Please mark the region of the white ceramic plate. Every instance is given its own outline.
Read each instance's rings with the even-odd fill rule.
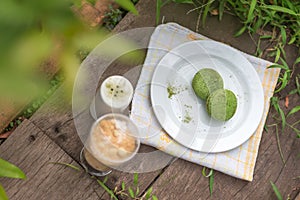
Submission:
[[[257,128],[260,122],[263,113],[264,105],[264,98],[263,89],[259,78],[255,70],[245,57],[241,55],[238,51],[222,43],[211,41],[191,41],[183,44],[175,48],[165,55],[159,63],[155,70],[151,84],[151,101],[154,112],[159,122],[168,134],[179,143],[191,149],[203,152],[223,152],[234,148],[247,141]],[[196,72],[203,68],[211,68],[216,70],[222,77],[224,81],[224,88],[232,90],[236,94],[238,101],[238,106],[235,115],[229,120],[225,122],[220,122],[211,118],[206,111],[205,102],[196,96],[191,85],[192,79]],[[177,93],[170,97],[170,92]]]

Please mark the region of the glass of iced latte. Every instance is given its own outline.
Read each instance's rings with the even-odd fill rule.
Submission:
[[[90,174],[97,176],[104,176],[110,173],[112,168],[119,166],[127,162],[134,157],[138,150],[140,145],[140,141],[138,137],[138,129],[134,123],[126,115],[111,113],[103,116],[96,120],[91,129],[87,140],[84,147],[81,152],[80,157],[81,163]]]

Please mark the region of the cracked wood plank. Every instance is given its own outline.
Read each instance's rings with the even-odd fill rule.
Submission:
[[[56,164],[52,164],[52,162],[61,162],[71,164],[80,168],[78,164],[61,149],[37,127],[26,119],[16,130],[0,147],[0,153],[2,158],[16,165],[22,169],[28,178],[25,180],[1,178],[1,183],[5,189],[10,200],[20,200],[37,199],[41,200],[56,199],[100,199],[97,197],[102,196],[104,191],[100,186],[83,171],[79,172],[63,165]]]

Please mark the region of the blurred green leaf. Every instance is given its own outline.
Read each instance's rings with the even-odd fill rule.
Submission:
[[[152,200],[158,200],[157,196],[153,195],[152,198]]]
[[[26,177],[26,176],[19,168],[12,164],[0,158],[0,177],[16,178],[25,179]]]
[[[8,200],[8,198],[6,194],[4,189],[0,183],[0,199],[3,200]]]
[[[135,7],[133,3],[129,0],[115,0],[116,3],[120,5],[120,6],[126,10],[130,11],[131,12],[136,15],[138,15],[138,12]]]

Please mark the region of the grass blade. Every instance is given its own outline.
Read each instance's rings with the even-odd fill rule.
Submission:
[[[284,113],[280,107],[279,106],[279,111],[282,121],[282,129],[283,131],[286,125],[286,119]]]
[[[285,165],[285,161],[282,150],[279,137],[278,128],[276,123],[275,129],[276,127],[276,138],[277,142],[278,150],[280,154],[281,159],[284,165]]]
[[[268,127],[265,123],[264,128],[265,132],[268,132]]]
[[[275,193],[276,196],[278,200],[283,200],[282,196],[275,184],[271,181],[270,181],[272,188]]]
[[[211,168],[208,174],[206,174],[206,167],[203,167],[202,171],[202,175],[207,178],[211,176],[213,172],[213,171]]]
[[[271,99],[271,103],[274,107],[275,109],[280,115],[282,122],[282,130],[285,128],[286,124],[286,118],[283,111],[280,107],[278,103],[278,97],[272,97]]]
[[[219,20],[221,21],[223,16],[225,4],[226,2],[226,0],[221,0],[219,4]]]
[[[136,186],[138,185],[138,175],[139,174],[135,173],[134,174],[133,184]]]
[[[275,89],[275,93],[277,93],[284,89],[288,83],[289,77],[289,71],[286,71],[281,79],[281,85],[276,91]]]
[[[299,63],[300,63],[300,57],[299,57],[295,60],[294,65],[295,65]]]
[[[296,78],[296,90],[299,95],[300,95],[300,85],[298,77],[300,77],[299,74]]]
[[[60,162],[50,162],[50,164],[56,164],[66,166],[71,168],[77,171],[81,171],[82,170],[78,167],[68,163]]]
[[[287,117],[299,111],[300,111],[300,106],[297,106],[293,108],[287,115]]]
[[[253,14],[255,7],[257,3],[257,0],[252,0],[250,6],[250,8],[248,14],[246,23],[247,23],[251,22],[253,18]]]
[[[150,198],[153,188],[151,186],[147,191],[145,196],[146,200]]]
[[[125,189],[125,182],[122,182],[121,187],[124,192]]]
[[[111,198],[115,199],[113,200],[118,200],[118,199],[114,193],[113,192],[113,191],[108,188],[103,182],[98,179],[96,179],[99,185],[109,194],[110,194]]]
[[[156,25],[160,24],[159,23],[160,17],[160,15],[162,4],[162,0],[156,0]]]
[[[3,200],[8,200],[8,198],[6,194],[4,189],[0,183],[0,199]]]
[[[135,196],[138,196],[140,191],[139,187],[137,185]]]
[[[173,0],[173,2],[178,3],[184,3],[189,4],[193,4],[193,1],[191,0]]]
[[[233,36],[236,37],[237,37],[243,34],[245,31],[247,27],[245,24],[238,32],[237,30],[237,33]]]
[[[209,178],[209,186],[210,194],[212,197],[213,190],[214,178],[214,174],[212,169],[212,172]]]
[[[280,30],[283,44],[285,45],[286,44],[286,40],[287,38],[285,28],[282,26],[280,26]]]
[[[276,64],[270,66],[267,68],[278,68],[286,70],[289,70],[289,68],[285,67],[287,66]]]
[[[274,62],[277,63],[280,57],[280,55],[281,53],[279,48],[276,49],[276,54]]]
[[[128,190],[130,197],[133,198],[135,197],[134,192],[130,186],[128,189]]]
[[[265,6],[260,6],[265,9],[269,9],[271,10],[285,13],[296,16],[298,16],[300,15],[294,12],[294,11],[287,8],[275,5],[263,5]]]
[[[286,53],[283,46],[281,45],[279,45],[279,48],[282,54],[284,59],[286,59]]]
[[[203,27],[204,27],[207,15],[209,11],[210,7],[210,5],[215,1],[213,0],[208,0],[209,2],[205,5],[204,10],[202,16],[202,23]]]
[[[297,39],[295,35],[292,35],[290,41],[288,43],[289,45],[293,44],[296,40]]]

